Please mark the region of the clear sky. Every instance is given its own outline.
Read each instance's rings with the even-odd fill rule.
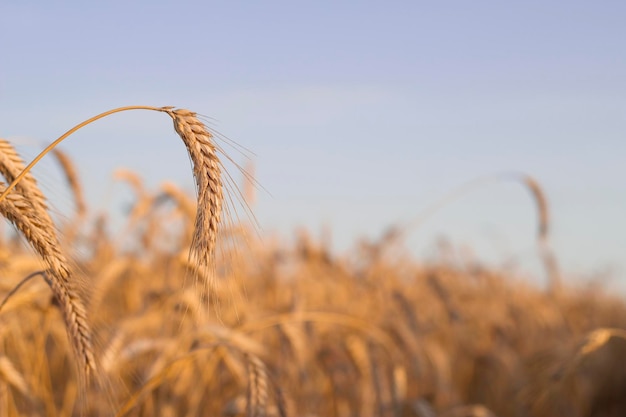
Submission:
[[[22,143],[30,155],[80,121],[110,108],[133,104],[183,106],[213,118],[212,127],[254,152],[257,179],[264,188],[254,208],[263,234],[278,231],[287,238],[297,226],[305,226],[317,234],[327,225],[332,231],[334,246],[343,251],[358,237],[376,238],[390,225],[411,220],[450,189],[484,174],[514,170],[534,175],[546,189],[552,207],[553,243],[565,270],[577,276],[610,270],[614,281],[626,289],[626,22],[626,1],[450,1],[446,2],[224,1],[5,1],[0,2],[0,135]],[[434,242],[443,235],[456,244],[472,248],[477,258],[497,264],[513,262],[522,270],[537,272],[534,236],[536,214],[526,191],[515,183],[496,183],[485,186],[447,206],[410,234],[407,242],[420,259],[434,256]],[[92,206],[109,200],[111,192],[110,172],[120,165],[136,170],[154,186],[168,178],[191,190],[191,175],[185,151],[164,115],[137,112],[117,115],[86,128],[63,145],[79,164]],[[41,179],[48,191],[60,188],[56,180]],[[230,154],[241,163],[243,156],[233,150]]]

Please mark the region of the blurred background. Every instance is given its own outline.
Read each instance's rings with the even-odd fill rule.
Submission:
[[[253,168],[259,187],[253,209],[261,236],[276,234],[290,240],[299,227],[331,240],[334,251],[346,251],[359,239],[378,240],[390,226],[411,223],[450,191],[478,177],[505,171],[523,172],[537,179],[549,197],[552,221],[552,243],[568,280],[595,280],[626,293],[626,139],[626,25],[626,2],[615,1],[444,2],[218,2],[170,1],[48,2],[4,0],[0,5],[0,136],[16,142],[24,156],[33,157],[48,143],[82,120],[114,107],[137,104],[188,108],[208,117],[210,126],[245,149],[220,143],[236,163]],[[406,244],[419,260],[436,257],[443,241],[485,264],[513,268],[541,284],[543,277],[535,243],[537,215],[530,194],[516,182],[487,182],[446,205],[406,233]],[[193,183],[186,151],[173,131],[169,117],[151,112],[130,112],[111,116],[76,133],[62,145],[78,165],[90,205],[112,212],[123,210],[132,196],[125,187],[112,182],[112,172],[121,166],[139,173],[150,187],[171,179],[192,193]],[[60,215],[72,209],[68,191],[54,162],[44,160],[35,172]],[[241,184],[241,174],[230,165],[234,184]]]

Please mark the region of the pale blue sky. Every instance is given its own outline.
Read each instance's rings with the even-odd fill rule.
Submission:
[[[214,118],[213,127],[255,153],[258,180],[272,195],[261,191],[255,209],[263,233],[277,230],[286,237],[300,224],[318,233],[324,224],[331,227],[336,248],[343,249],[359,236],[377,237],[388,225],[409,220],[450,189],[473,178],[498,171],[523,171],[536,177],[545,187],[552,204],[555,247],[565,269],[579,276],[612,267],[614,280],[626,288],[626,47],[626,2],[559,1],[343,2],[318,1],[212,2],[114,1],[102,2],[5,0],[0,5],[0,136],[22,141],[33,156],[37,151],[34,141],[50,141],[81,120],[114,107],[133,104],[172,105],[188,108]],[[456,244],[472,247],[479,259],[498,264],[513,258],[524,272],[539,273],[534,249],[535,211],[525,191],[516,184],[500,183],[486,186],[448,206],[411,234],[408,242],[419,258],[428,259],[437,236],[446,235]],[[184,148],[171,131],[171,122],[159,114],[127,113],[97,123],[67,141],[63,147],[79,161],[92,204],[99,204],[111,195],[109,174],[117,165],[133,168],[154,184],[170,178],[191,189],[191,176]],[[59,192],[56,180],[41,180],[50,192]]]

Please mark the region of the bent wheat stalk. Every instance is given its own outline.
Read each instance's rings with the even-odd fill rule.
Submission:
[[[221,164],[217,155],[217,150],[212,141],[212,136],[206,127],[198,118],[196,113],[188,110],[171,107],[133,106],[128,106],[110,110],[93,117],[75,126],[49,145],[28,165],[22,171],[0,195],[0,202],[4,201],[12,190],[26,177],[34,165],[66,138],[81,128],[95,121],[115,113],[131,110],[149,110],[167,113],[173,120],[175,129],[185,145],[193,165],[193,172],[197,188],[198,200],[198,208],[195,221],[195,229],[189,258],[201,268],[211,270],[214,254],[218,228],[221,218],[223,199],[221,172]],[[203,282],[203,291],[208,292],[209,282]],[[210,273],[202,276],[211,276]]]
[[[420,226],[428,219],[446,205],[478,187],[494,181],[509,180],[517,181],[526,187],[531,194],[537,208],[538,220],[537,242],[548,280],[549,291],[554,294],[561,286],[561,276],[557,260],[549,242],[550,219],[547,199],[545,193],[537,180],[527,174],[512,172],[504,172],[477,178],[453,189],[428,207],[411,221],[403,226],[392,229],[390,236],[395,239],[399,239],[405,237],[413,230]]]

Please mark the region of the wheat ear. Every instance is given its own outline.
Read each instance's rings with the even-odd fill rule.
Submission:
[[[195,231],[193,239],[192,252],[202,266],[210,266],[210,259],[213,255],[222,208],[223,198],[220,162],[217,156],[216,148],[212,142],[212,136],[208,131],[206,127],[197,117],[196,113],[182,109],[177,110],[166,110],[173,119],[175,129],[185,144],[193,164],[193,171],[197,186],[198,196],[198,206],[196,214]]]
[[[161,192],[158,197],[158,201],[166,200],[170,200],[174,202],[183,213],[185,217],[194,218],[196,214],[196,202],[193,200],[182,190],[175,184],[165,180],[160,186]]]
[[[16,192],[31,201],[33,208],[39,217],[41,222],[46,224],[47,228],[54,228],[54,224],[48,214],[45,197],[38,187],[35,178],[28,172],[19,183],[16,184]],[[8,182],[13,182],[25,167],[23,161],[11,143],[3,139],[0,139],[0,172]]]
[[[83,370],[86,375],[96,371],[96,365],[91,338],[91,330],[87,320],[86,310],[72,283],[69,264],[61,252],[54,229],[44,220],[40,217],[31,200],[20,194],[14,192],[7,195],[5,199],[0,201],[0,213],[6,217],[25,237],[30,244],[43,259],[49,270],[49,274],[44,274],[47,283],[58,300],[61,307],[73,348],[83,366]],[[0,191],[5,191],[5,185],[0,182]]]
[[[247,410],[247,417],[265,417],[269,396],[269,377],[264,363],[256,356],[246,352],[244,355],[246,361],[248,372]]]
[[[28,397],[32,397],[31,391],[27,382],[24,378],[15,367],[9,358],[3,355],[0,355],[0,378],[5,381],[12,386],[22,394]]]
[[[67,154],[58,148],[56,148],[51,151],[56,158],[64,173],[68,184],[73,194],[75,202],[76,212],[78,219],[82,219],[85,217],[87,210],[87,206],[85,200],[83,191],[78,173],[72,160]]]
[[[555,255],[549,242],[549,212],[547,199],[543,190],[538,181],[525,174],[522,178],[524,183],[531,193],[535,201],[537,207],[539,222],[539,226],[537,238],[540,252],[548,278],[550,290],[553,294],[561,289],[561,276],[559,266]]]

